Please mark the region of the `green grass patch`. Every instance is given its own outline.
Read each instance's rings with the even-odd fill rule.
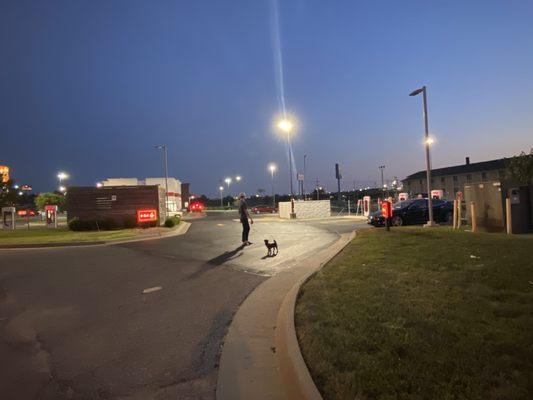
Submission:
[[[14,231],[0,231],[0,244],[4,245],[25,244],[67,243],[72,242],[105,241],[128,238],[138,236],[140,230],[136,229],[128,229],[112,231],[82,231],[76,232],[68,230],[66,227],[55,229],[38,228],[26,229],[18,229]]]
[[[361,232],[348,247],[302,287],[296,307],[296,322],[298,338],[303,354],[314,380],[325,399],[533,399],[533,236],[509,236],[498,234],[476,234],[448,229],[394,228],[390,233],[381,228]]]

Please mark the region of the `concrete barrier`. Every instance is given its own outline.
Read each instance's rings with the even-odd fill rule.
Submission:
[[[297,219],[320,218],[329,218],[331,215],[331,207],[330,200],[321,200],[299,201],[294,200],[294,212]],[[280,218],[290,219],[291,209],[291,202],[279,202],[279,212]]]

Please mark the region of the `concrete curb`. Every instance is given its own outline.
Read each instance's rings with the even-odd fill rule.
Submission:
[[[217,400],[227,400],[250,399],[259,400],[298,399],[302,398],[317,399],[321,398],[310,376],[299,349],[294,328],[294,306],[298,290],[305,280],[343,249],[353,237],[353,233],[343,235],[331,245],[318,253],[296,262],[284,271],[263,282],[250,294],[237,311],[225,337],[221,355],[217,382],[216,395]]]
[[[4,244],[0,245],[0,250],[15,250],[52,249],[70,248],[83,247],[89,247],[113,245],[138,242],[161,239],[185,234],[190,227],[191,223],[185,221],[181,221],[177,228],[173,229],[167,233],[151,234],[144,237],[139,237],[127,239],[120,239],[105,241],[68,242],[47,243],[35,244],[12,244],[6,245]]]
[[[355,237],[355,231],[346,238],[341,238],[335,245],[331,247],[318,266],[318,267],[308,271],[291,289],[287,294],[284,299],[278,314],[277,327],[275,337],[276,346],[278,350],[278,361],[283,384],[288,399],[297,399],[322,400],[322,397],[315,384],[304,360],[298,342],[295,325],[295,310],[296,302],[300,288],[306,282],[318,271],[345,248]]]

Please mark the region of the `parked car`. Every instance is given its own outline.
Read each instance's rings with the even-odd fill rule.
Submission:
[[[201,212],[203,211],[205,207],[204,204],[198,201],[196,201],[189,204],[189,212]]]
[[[267,205],[258,205],[251,208],[252,213],[256,214],[263,213],[276,213],[277,211],[278,210],[274,207]]]
[[[391,226],[397,226],[423,224],[427,222],[429,218],[428,207],[428,199],[411,199],[400,202],[394,204],[392,209],[393,213],[391,220]],[[435,222],[442,223],[450,223],[453,218],[453,203],[448,201],[435,199],[433,201],[433,217]],[[374,226],[385,226],[385,220],[382,216],[381,209],[370,214],[368,218],[368,223]]]

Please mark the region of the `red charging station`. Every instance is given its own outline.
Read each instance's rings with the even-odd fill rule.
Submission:
[[[385,225],[387,230],[390,230],[390,220],[392,217],[392,202],[386,200],[381,202],[381,208],[382,216],[385,220]]]

